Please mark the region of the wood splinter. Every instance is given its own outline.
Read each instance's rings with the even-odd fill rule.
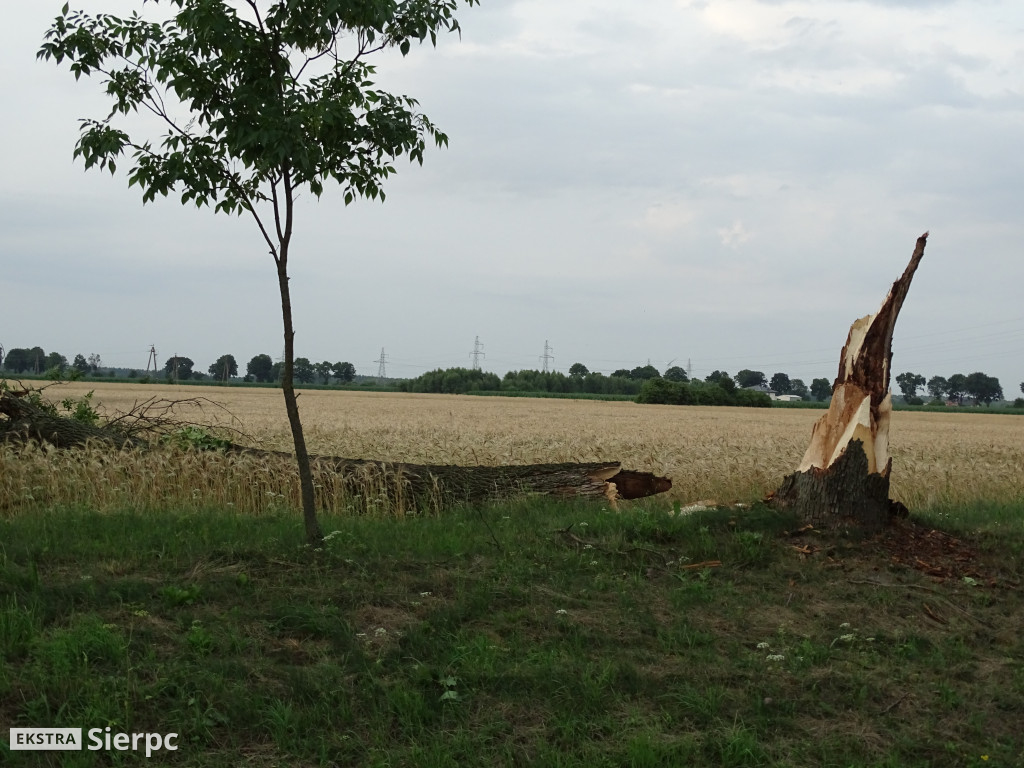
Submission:
[[[927,232],[918,238],[911,260],[901,277],[894,283],[879,311],[853,322],[840,356],[839,374],[834,383],[830,407],[813,428],[810,444],[796,472],[786,477],[779,489],[769,496],[768,502],[777,507],[795,510],[802,520],[821,528],[858,527],[867,530],[877,530],[889,523],[894,516],[905,516],[906,507],[889,499],[891,460],[888,433],[892,408],[890,385],[893,330],[914,274],[923,256],[928,236]]]

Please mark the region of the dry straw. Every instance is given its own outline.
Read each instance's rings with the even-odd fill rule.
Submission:
[[[311,452],[327,455],[426,464],[488,465],[618,460],[626,466],[671,477],[675,485],[667,500],[754,501],[775,488],[799,463],[818,412],[811,410],[644,406],[635,403],[397,394],[305,390],[299,400]],[[67,452],[36,446],[20,447],[0,446],[0,515],[9,515],[51,504],[83,504],[99,510],[232,507],[253,515],[298,507],[298,479],[291,461],[267,461],[249,456],[169,450],[112,452],[102,447]],[[893,495],[912,509],[980,500],[1017,501],[1024,499],[1024,418],[970,413],[941,414],[897,412],[892,422]],[[95,401],[109,410],[127,411],[134,402],[153,397],[207,397],[228,407],[245,431],[267,448],[288,451],[291,439],[279,391],[268,389],[73,384],[54,392],[55,397],[79,396],[95,388]],[[345,485],[337,474],[319,471],[316,479],[322,508],[338,513],[400,514],[408,511],[402,484],[369,465],[356,483]],[[179,414],[202,423],[209,414]],[[439,503],[436,498],[426,506],[435,512]]]

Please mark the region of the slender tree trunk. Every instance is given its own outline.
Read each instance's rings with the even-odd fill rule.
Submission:
[[[293,379],[294,355],[294,334],[290,299],[289,280],[287,273],[288,242],[285,238],[281,243],[277,261],[277,267],[281,299],[284,331],[284,357],[281,382],[298,465],[302,507],[307,538],[310,543],[317,543],[323,539],[323,534],[316,515],[314,487],[310,460],[304,437]]]

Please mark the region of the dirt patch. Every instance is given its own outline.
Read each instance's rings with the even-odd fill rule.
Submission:
[[[978,549],[970,543],[947,533],[907,520],[900,520],[863,544],[867,547],[878,547],[887,553],[892,565],[918,570],[938,580],[973,578],[995,584],[995,578],[985,576]]]
[[[804,559],[810,557],[824,557],[836,567],[841,568],[852,553],[870,560],[884,555],[892,569],[910,569],[924,573],[936,581],[961,580],[967,576],[989,586],[997,586],[1006,580],[997,575],[1000,571],[982,553],[978,546],[970,541],[908,519],[894,521],[881,532],[851,547],[849,542],[837,547],[816,536],[819,532],[810,525],[789,534],[793,541],[792,548]]]

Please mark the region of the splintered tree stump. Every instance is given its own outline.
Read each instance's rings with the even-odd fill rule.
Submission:
[[[833,385],[833,394],[829,409],[813,428],[810,444],[796,473],[786,477],[781,487],[769,497],[769,502],[777,507],[795,511],[803,520],[821,528],[857,527],[871,531],[883,527],[896,515],[906,514],[906,508],[888,498],[892,462],[888,452],[888,433],[892,408],[890,385],[893,330],[914,274],[923,256],[928,232],[918,239],[909,264],[903,274],[893,285],[879,311],[853,322],[840,356],[839,374]]]
[[[868,458],[861,441],[855,438],[833,464],[826,468],[813,467],[787,476],[773,498],[774,502],[795,512],[800,519],[820,529],[853,527],[876,531],[888,524],[894,515],[900,514],[900,505],[889,500],[889,473],[891,459],[884,472],[868,472]]]

